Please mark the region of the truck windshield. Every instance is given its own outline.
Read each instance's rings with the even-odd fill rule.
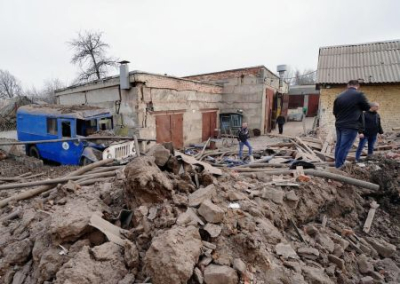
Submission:
[[[83,136],[87,136],[95,133],[96,131],[97,133],[97,119],[85,120],[77,119],[77,127],[76,131],[77,135]]]
[[[107,118],[103,118],[99,120],[99,130],[112,130],[113,128],[113,122],[111,117]]]

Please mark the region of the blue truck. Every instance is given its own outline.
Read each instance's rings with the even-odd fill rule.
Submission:
[[[108,110],[96,107],[84,105],[80,106],[48,105],[27,105],[19,108],[17,112],[17,133],[19,141],[63,140],[58,142],[26,144],[26,154],[40,159],[52,161],[64,165],[85,165],[99,160],[112,158],[118,160],[123,160],[136,156],[136,146],[134,141],[121,141],[109,143],[96,143],[80,139],[102,132],[110,133],[113,129],[113,116]]]

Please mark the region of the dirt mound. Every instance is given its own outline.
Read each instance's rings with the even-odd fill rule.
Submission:
[[[136,204],[153,203],[159,203],[168,198],[170,199],[172,195],[173,185],[171,181],[164,172],[159,169],[155,163],[155,157],[138,157],[133,164],[132,162],[126,167],[125,172],[126,180],[125,187],[127,191],[127,195],[131,209],[134,208]]]
[[[158,150],[150,152],[153,156],[138,157],[127,165],[113,180],[68,190],[61,186],[48,197],[38,197],[30,202],[21,202],[18,208],[6,207],[0,214],[0,283],[113,283],[117,284],[138,283],[188,283],[192,284],[247,283],[400,283],[400,256],[397,249],[400,245],[398,215],[390,213],[397,208],[390,197],[388,206],[383,203],[398,187],[393,177],[381,193],[380,204],[370,234],[363,233],[362,228],[370,207],[370,202],[378,193],[337,182],[314,177],[307,181],[278,186],[271,183],[271,179],[261,173],[246,177],[230,170],[224,170],[221,176],[206,175],[202,166],[184,162],[158,146]],[[349,168],[347,174],[367,180],[383,177],[388,179],[387,172],[397,168],[387,162],[370,164],[370,171],[355,167]],[[23,212],[12,218],[4,218],[16,211]]]

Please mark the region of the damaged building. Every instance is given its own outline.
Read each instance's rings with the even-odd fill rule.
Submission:
[[[94,105],[109,109],[114,115],[114,124],[118,135],[128,135],[137,134],[140,138],[157,139],[157,142],[163,142],[172,141],[176,147],[181,147],[186,143],[199,142],[204,138],[202,134],[211,136],[217,125],[223,88],[215,85],[174,77],[135,71],[126,73],[126,79],[122,80],[117,76],[91,82],[84,85],[70,87],[56,93],[57,103],[66,105],[75,104],[85,104]],[[203,125],[203,117],[211,117],[212,119],[209,125]]]
[[[244,68],[204,74],[189,76],[184,78],[220,85],[223,86],[223,104],[222,108],[224,112],[231,113],[236,112],[238,109],[243,111],[245,121],[248,122],[249,128],[254,129],[260,129],[262,133],[269,133],[274,126],[276,117],[281,113],[286,117],[288,106],[288,85],[275,74],[264,66],[255,66],[257,67]]]
[[[361,90],[367,97],[369,101],[377,101],[380,105],[380,113],[384,130],[389,132],[393,128],[400,127],[400,40],[392,41],[378,42],[355,45],[348,45],[324,47],[320,48],[319,52],[317,84],[320,90],[320,116],[320,125],[323,132],[327,132],[334,127],[333,104],[335,99],[338,94],[345,90],[348,80],[359,80],[361,83]]]
[[[120,76],[109,77],[82,85],[72,86],[56,92],[57,103],[65,105],[78,104],[85,104],[98,106],[109,109],[114,115],[114,123],[117,133],[121,135],[128,135],[137,134],[140,138],[155,139],[159,142],[166,142],[171,141],[179,148],[185,145],[204,141],[213,136],[215,129],[219,128],[220,114],[227,113],[239,113],[243,115],[243,120],[248,122],[251,129],[259,129],[263,134],[272,130],[274,118],[282,108],[287,109],[287,101],[284,105],[283,93],[287,93],[287,85],[276,75],[263,66],[253,67],[199,75],[182,78],[136,71],[129,72],[127,62],[123,62],[120,68]]]

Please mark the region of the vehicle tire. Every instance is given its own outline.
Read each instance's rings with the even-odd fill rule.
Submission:
[[[81,160],[80,165],[83,166],[90,165],[88,164],[94,163],[86,157],[82,157]]]
[[[35,157],[33,158],[41,159],[39,151],[36,146],[31,146],[29,149],[28,156]]]

